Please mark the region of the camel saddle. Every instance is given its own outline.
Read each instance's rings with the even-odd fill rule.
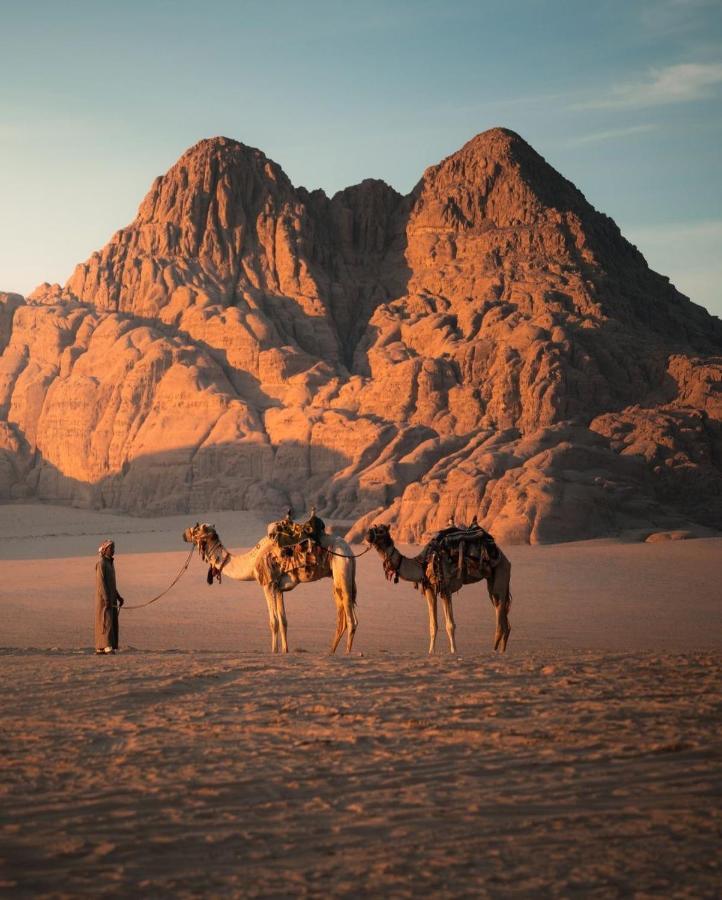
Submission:
[[[302,523],[294,522],[290,509],[285,518],[271,524],[268,529],[268,536],[276,546],[268,553],[263,563],[265,567],[261,583],[277,581],[279,576],[285,573],[299,573],[305,570],[307,575],[322,569],[330,569],[328,550],[321,544],[321,538],[325,531],[325,523],[316,515],[314,507],[308,520]]]
[[[440,584],[447,581],[454,575],[461,577],[463,583],[473,583],[488,575],[500,560],[500,552],[492,535],[475,522],[467,527],[453,525],[435,534],[427,548],[425,564],[427,580],[432,584]]]
[[[290,510],[284,519],[271,524],[268,529],[268,536],[281,548],[293,547],[306,542],[321,544],[321,537],[325,532],[325,523],[316,514],[314,509],[306,522],[300,523],[294,521]]]

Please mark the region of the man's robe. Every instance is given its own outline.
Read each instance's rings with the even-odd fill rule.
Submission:
[[[95,650],[103,650],[106,646],[117,650],[119,635],[118,606],[120,598],[117,590],[113,559],[102,555],[96,564],[95,621]]]

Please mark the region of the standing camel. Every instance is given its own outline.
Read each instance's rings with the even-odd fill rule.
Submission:
[[[196,545],[203,560],[210,566],[208,576],[209,584],[215,576],[219,580],[222,573],[237,581],[257,581],[263,589],[268,607],[272,652],[278,652],[278,638],[280,633],[280,651],[288,653],[287,624],[283,594],[301,583],[317,581],[322,578],[333,578],[333,595],[337,610],[337,626],[330,652],[334,653],[343,635],[347,631],[346,653],[350,653],[358,622],[355,611],[356,600],[355,559],[349,546],[342,538],[322,534],[320,538],[321,552],[310,557],[306,563],[288,571],[283,570],[278,545],[268,537],[264,537],[247,554],[235,555],[224,548],[213,525],[197,523],[183,532],[183,540]]]
[[[366,534],[366,541],[377,550],[382,558],[387,577],[396,581],[400,579],[421,585],[428,604],[430,637],[429,654],[433,653],[438,628],[437,621],[437,598],[441,598],[451,653],[456,653],[455,630],[452,602],[452,594],[457,592],[463,585],[486,580],[490,598],[496,612],[496,627],[494,650],[505,651],[511,628],[508,619],[511,597],[510,587],[511,563],[497,547],[498,558],[493,565],[481,559],[474,561],[470,558],[464,559],[462,554],[460,565],[450,565],[449,560],[442,558],[434,563],[433,555],[437,552],[433,544],[426,545],[419,555],[413,558],[406,557],[396,548],[387,525],[373,525]]]

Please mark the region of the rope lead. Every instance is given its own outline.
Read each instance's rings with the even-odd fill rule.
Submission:
[[[170,591],[170,590],[180,579],[189,566],[192,557],[195,551],[195,546],[193,546],[187,558],[182,567],[174,579],[164,591],[145,603],[129,606],[125,605],[121,608],[124,610],[133,610],[143,608],[150,605],[158,600]]]

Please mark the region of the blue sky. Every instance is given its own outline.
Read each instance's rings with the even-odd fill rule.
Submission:
[[[224,134],[260,148],[281,165],[295,184],[333,192],[366,177],[381,177],[402,192],[410,190],[425,168],[457,149],[476,133],[499,124],[516,130],[583,192],[596,207],[611,215],[657,270],[667,274],[683,292],[722,317],[722,2],[718,0],[550,0],[366,2],[182,0],[27,2],[0,1],[2,52],[0,87],[0,290],[27,292],[43,280],[64,282],[74,267],[132,219],[154,176],[167,170],[184,149],[203,137]]]

